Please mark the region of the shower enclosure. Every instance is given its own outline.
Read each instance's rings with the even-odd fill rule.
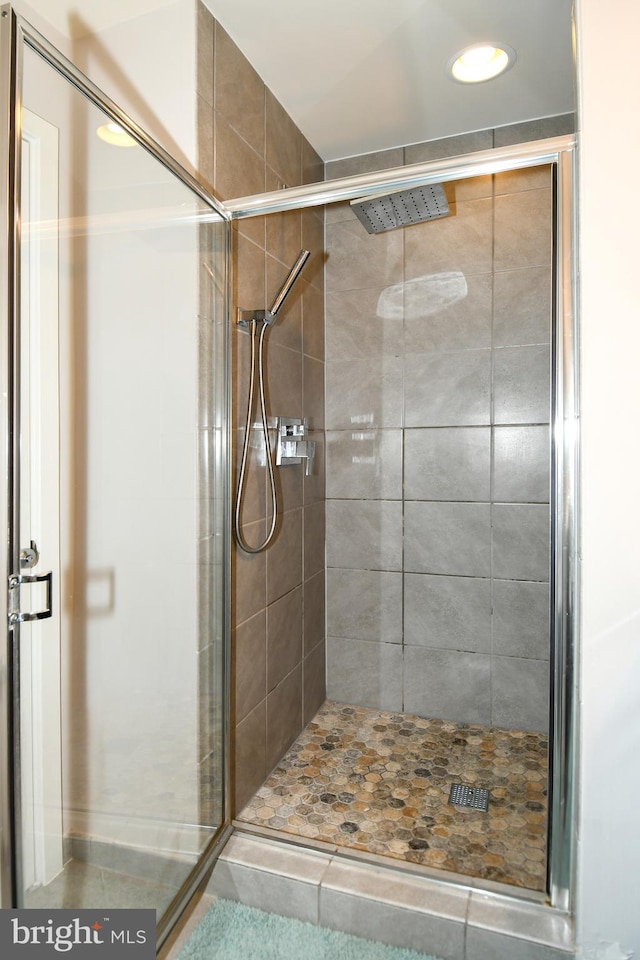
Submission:
[[[48,907],[143,906],[157,909],[160,943],[225,832],[226,727],[224,713],[228,546],[226,299],[227,223],[209,196],[35,32],[2,8],[2,115],[9,151],[3,158],[4,268],[2,363],[2,447],[8,486],[1,509],[10,544],[2,556],[8,590],[2,601],[8,627],[2,654],[2,904]]]
[[[242,826],[321,843],[501,882],[552,895],[553,904],[567,906],[570,867],[571,669],[575,410],[572,247],[572,140],[568,137],[347,178],[226,204],[238,218],[327,201],[326,428],[327,468],[327,703],[239,816]],[[415,184],[443,182],[452,216],[370,237],[344,201],[409,193]],[[454,812],[448,794],[478,803],[473,787],[490,789],[489,813]]]

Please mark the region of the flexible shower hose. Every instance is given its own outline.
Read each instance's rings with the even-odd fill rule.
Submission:
[[[265,402],[263,359],[263,347],[267,326],[267,322],[261,321],[262,327],[259,336],[258,349],[259,399],[261,415],[261,423],[264,440],[271,495],[271,521],[270,528],[265,540],[257,546],[250,546],[244,538],[241,528],[241,508],[246,486],[246,472],[252,413],[254,402],[256,354],[255,345],[258,321],[253,318],[250,322],[251,350],[251,365],[248,402],[244,437],[236,500],[234,520],[234,530],[237,543],[242,550],[249,554],[256,554],[265,550],[274,536],[277,519],[277,499],[271,447],[269,436]]]

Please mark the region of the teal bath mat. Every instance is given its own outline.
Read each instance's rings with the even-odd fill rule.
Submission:
[[[217,900],[195,930],[178,955],[178,960],[434,960],[436,959],[410,949],[398,948],[270,913],[230,901]]]

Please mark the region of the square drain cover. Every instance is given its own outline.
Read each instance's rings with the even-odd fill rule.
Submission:
[[[486,788],[468,786],[461,784],[451,784],[450,793],[448,803],[457,806],[471,808],[487,812],[489,803],[489,792]]]

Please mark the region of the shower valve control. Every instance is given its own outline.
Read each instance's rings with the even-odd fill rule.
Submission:
[[[307,476],[311,475],[315,453],[315,442],[306,439],[308,432],[308,423],[306,418],[302,419],[278,417],[276,423],[276,466],[282,466],[300,463],[306,460],[305,472]]]

